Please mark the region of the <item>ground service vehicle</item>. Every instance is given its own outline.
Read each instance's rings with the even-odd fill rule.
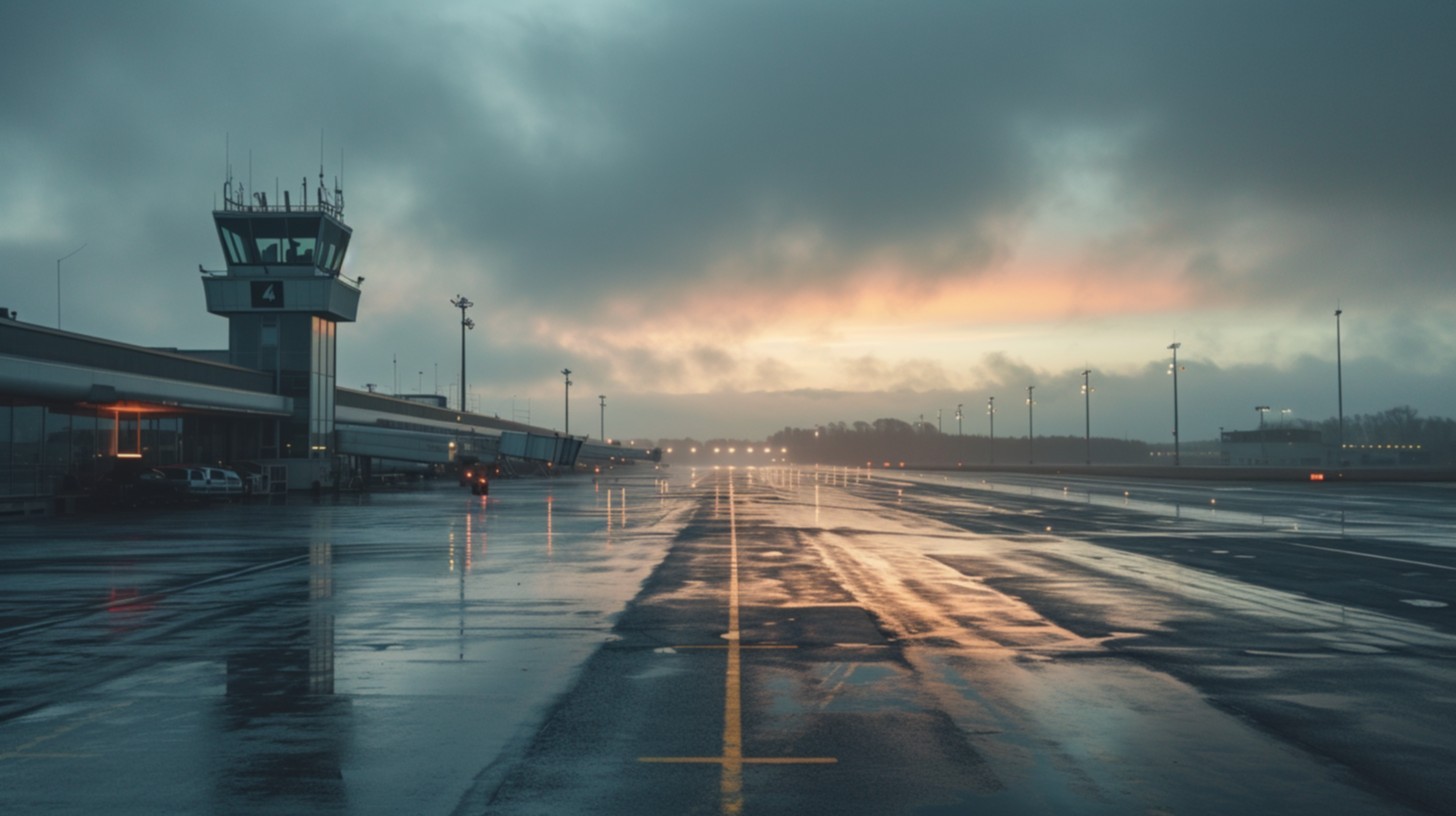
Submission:
[[[465,469],[462,473],[462,481],[469,485],[472,495],[489,495],[489,478],[491,467],[481,464],[476,464]]]
[[[244,493],[243,481],[235,471],[223,468],[195,465],[165,466],[159,469],[170,485],[183,494],[193,497],[221,497],[240,496]]]

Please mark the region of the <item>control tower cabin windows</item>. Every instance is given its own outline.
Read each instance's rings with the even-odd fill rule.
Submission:
[[[215,218],[222,247],[229,266],[263,266],[312,267],[337,276],[341,268],[349,238],[349,231],[331,218],[319,214],[251,213],[245,216],[219,216]]]

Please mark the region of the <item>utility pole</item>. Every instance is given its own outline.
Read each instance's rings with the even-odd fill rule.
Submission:
[[[81,245],[71,252],[57,259],[56,266],[57,300],[57,329],[61,329],[61,262],[75,255],[81,251],[90,243],[86,242]]]
[[[600,439],[604,442],[606,441],[605,432],[605,395],[599,395],[601,414],[601,418]]]

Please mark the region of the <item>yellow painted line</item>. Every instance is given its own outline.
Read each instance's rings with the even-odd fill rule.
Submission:
[[[739,584],[735,494],[733,482],[730,476],[728,498],[730,530],[729,628],[726,636],[728,643],[725,694],[722,773],[720,780],[722,812],[728,816],[734,816],[742,812],[743,805],[742,786],[741,649],[739,641]]]
[[[788,644],[740,644],[739,649],[762,650],[791,650],[800,648],[796,645]],[[730,644],[691,644],[689,645],[676,645],[668,647],[677,650],[719,650],[731,648]]]
[[[116,711],[130,706],[135,701],[127,701],[110,706],[80,719],[60,726],[48,733],[34,739],[11,750],[0,754],[0,760],[26,758],[59,758],[86,757],[91,755],[48,752],[30,752],[33,747],[57,738]]]
[[[743,764],[779,765],[808,764],[836,764],[838,760],[833,757],[739,757],[735,758],[725,757],[639,757],[638,761],[643,763],[664,764],[723,764],[731,761]]]
[[[799,648],[792,644],[741,644],[739,567],[736,521],[736,497],[733,482],[730,476],[727,502],[730,527],[729,623],[724,644],[689,644],[670,647],[679,650],[727,650],[727,664],[725,686],[723,752],[721,756],[675,757],[638,757],[640,763],[715,765],[721,766],[720,788],[721,812],[727,816],[736,816],[743,812],[743,765],[821,765],[838,764],[836,757],[744,757],[742,748],[741,653],[742,649],[778,650]],[[717,504],[715,487],[715,509]]]

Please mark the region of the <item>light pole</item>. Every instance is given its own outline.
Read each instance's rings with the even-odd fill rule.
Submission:
[[[1336,324],[1337,354],[1337,405],[1338,415],[1337,423],[1337,464],[1343,463],[1344,451],[1343,393],[1342,376],[1342,364],[1341,341],[1340,318],[1342,314],[1342,308],[1337,308],[1334,313]]]
[[[75,255],[81,251],[87,246],[89,242],[82,242],[84,243],[71,252],[57,259],[56,264],[57,300],[57,329],[61,329],[61,262]]]
[[[1173,377],[1173,404],[1174,424],[1173,433],[1175,448],[1175,467],[1180,464],[1179,412],[1178,407],[1178,375],[1177,352],[1181,346],[1181,342],[1175,342],[1166,347],[1173,352],[1170,372]]]
[[[474,321],[466,316],[466,310],[475,305],[466,297],[458,295],[449,302],[461,311],[461,370],[459,394],[460,398],[460,409],[463,413],[467,410],[466,395],[466,353],[465,338],[467,329],[473,329],[475,325]]]
[[[937,432],[939,436],[943,431],[943,409],[939,408],[937,410]]]
[[[1082,387],[1082,393],[1084,397],[1085,427],[1086,449],[1086,464],[1090,466],[1091,462],[1090,423],[1090,394],[1092,390],[1089,383],[1090,369],[1085,369],[1082,373],[1084,381]]]
[[[1264,422],[1265,414],[1272,409],[1267,405],[1255,406],[1254,410],[1259,413],[1259,433],[1261,449],[1261,459],[1260,464],[1267,464],[1266,443],[1264,433],[1265,424]]]
[[[1034,406],[1033,391],[1035,386],[1028,386],[1027,391],[1028,423],[1028,464],[1034,464]]]
[[[564,417],[565,435],[569,437],[569,390],[572,384],[570,378],[571,370],[567,368],[563,368],[561,372],[565,379]]]
[[[963,409],[963,404],[957,404],[955,417],[957,422],[958,436],[963,435],[962,427]]]
[[[604,420],[605,414],[605,395],[599,395],[601,418],[600,438],[604,442],[606,441]]]
[[[990,426],[988,463],[994,465],[994,425],[995,409],[994,405],[995,397],[991,395],[988,399],[988,407],[987,412],[989,419]]]

